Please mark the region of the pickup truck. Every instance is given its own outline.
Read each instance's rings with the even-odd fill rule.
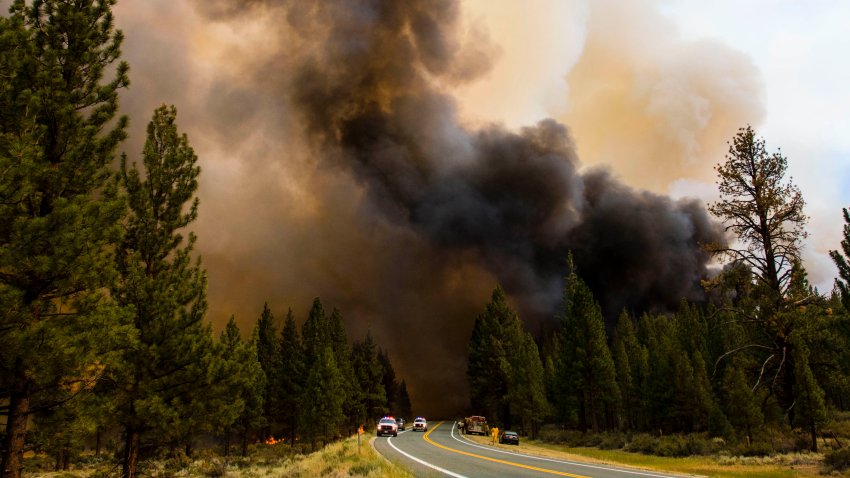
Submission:
[[[384,417],[378,422],[376,432],[377,436],[387,435],[391,435],[394,437],[396,437],[398,433],[398,426],[396,420],[390,417]]]

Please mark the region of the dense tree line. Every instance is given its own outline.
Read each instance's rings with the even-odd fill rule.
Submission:
[[[398,382],[392,365],[387,354],[377,347],[369,332],[361,342],[348,343],[341,312],[335,308],[328,317],[320,300],[316,297],[300,332],[290,309],[279,333],[273,314],[266,304],[254,330],[258,360],[266,379],[265,386],[257,388],[262,406],[253,423],[253,430],[263,438],[274,438],[294,444],[296,439],[304,440],[314,447],[320,442],[326,442],[343,434],[355,432],[357,428],[389,413],[409,417],[412,412],[405,382]]]
[[[497,286],[483,313],[476,318],[469,345],[468,375],[473,408],[507,427],[515,424],[535,433],[549,412],[549,406],[546,400],[544,385],[544,370],[536,344],[530,334],[525,331],[518,315],[508,304],[504,291]]]
[[[128,119],[118,115],[118,92],[129,85],[128,65],[120,60],[122,34],[114,28],[112,9],[116,0],[15,0],[0,21],[0,414],[3,418],[0,477],[20,477],[25,449],[32,447],[55,454],[57,468],[67,468],[72,456],[91,440],[99,454],[104,436],[120,437],[119,455],[123,477],[137,477],[139,460],[162,449],[183,449],[189,455],[199,435],[220,437],[227,453],[236,438],[244,454],[250,441],[278,433],[315,442],[331,439],[392,408],[410,412],[405,382],[398,384],[388,357],[368,335],[362,343],[348,344],[339,310],[326,317],[317,298],[300,334],[291,311],[279,333],[267,306],[250,338],[244,341],[233,317],[216,340],[207,318],[206,273],[194,249],[196,238],[188,229],[198,216],[197,186],[201,168],[185,134],[178,133],[176,108],[165,105],[153,111],[139,165],[116,153],[126,134]]]
[[[742,128],[731,143],[725,163],[718,165],[720,200],[709,207],[738,241],[706,245],[706,250],[728,260],[720,273],[703,283],[707,299],[696,304],[683,300],[676,312],[635,314],[624,310],[617,320],[607,324],[598,303],[569,258],[557,330],[526,354],[520,345],[521,321],[507,304],[503,291],[497,288],[483,314],[476,319],[469,344],[469,378],[472,410],[503,426],[516,427],[535,434],[532,424],[545,420],[584,432],[633,431],[665,434],[699,432],[749,443],[755,434],[766,429],[796,429],[810,436],[809,448],[817,451],[819,430],[829,423],[832,413],[850,408],[850,318],[848,284],[850,280],[850,214],[844,208],[844,238],[839,249],[830,253],[841,274],[832,293],[824,296],[812,287],[799,257],[800,241],[805,235],[804,201],[798,188],[785,178],[787,159],[778,153],[770,153],[751,127]],[[519,409],[535,410],[530,421],[519,422]],[[511,373],[515,370],[536,370],[542,363],[543,373]],[[546,395],[537,403],[533,398],[542,386]],[[518,398],[517,390],[525,390],[527,399]]]

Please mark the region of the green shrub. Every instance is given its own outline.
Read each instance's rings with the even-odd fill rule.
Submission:
[[[558,444],[566,444],[570,446],[580,446],[576,444],[581,441],[581,433],[574,430],[569,430],[553,427],[544,426],[541,430],[538,438],[545,443]]]
[[[202,460],[198,462],[198,472],[204,476],[215,478],[226,476],[227,471],[227,463],[223,460],[219,458],[211,458],[213,459]]]
[[[747,457],[754,457],[767,456],[773,454],[775,451],[771,443],[759,440],[755,440],[748,444],[744,441],[739,442],[735,445],[728,448],[731,455]]]
[[[828,452],[824,455],[824,459],[823,463],[827,471],[842,471],[850,468],[850,448],[842,448]]]
[[[601,435],[599,442],[597,446],[601,449],[612,450],[620,449],[624,448],[626,442],[626,438],[624,434],[615,432],[613,433],[606,433]]]
[[[648,434],[636,434],[622,447],[627,451],[667,457],[679,457],[695,455],[706,455],[718,452],[722,449],[723,440],[715,441],[702,434],[678,435],[665,435],[658,438]]]
[[[666,457],[682,457],[690,455],[687,438],[679,435],[666,435],[658,438],[655,450],[653,454]]]
[[[647,454],[652,454],[656,448],[657,439],[651,435],[644,433],[633,435],[631,440],[626,443],[624,448],[626,451]]]

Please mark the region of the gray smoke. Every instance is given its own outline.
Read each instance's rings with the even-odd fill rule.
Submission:
[[[115,15],[127,37],[125,48],[133,83],[122,104],[134,121],[127,152],[137,158],[149,113],[162,102],[176,103],[180,127],[186,130],[202,162],[199,250],[209,273],[210,317],[220,325],[234,312],[245,332],[252,326],[266,300],[280,318],[290,306],[302,322],[314,296],[342,310],[350,338],[361,339],[369,329],[407,382],[417,414],[450,416],[466,406],[466,347],[472,325],[497,282],[503,284],[532,332],[551,325],[559,306],[567,253],[572,249],[579,269],[610,317],[624,307],[640,310],[672,308],[682,297],[699,297],[697,281],[705,272],[706,257],[698,244],[719,238],[717,230],[697,202],[680,202],[627,188],[603,170],[582,171],[568,128],[550,119],[515,132],[495,124],[473,127],[460,123],[451,90],[487,74],[495,49],[481,32],[470,34],[460,22],[458,3],[447,0],[354,0],[323,2],[264,0],[193,0],[191,4],[166,0],[120,3]],[[157,12],[177,10],[164,20]]]
[[[695,298],[708,257],[699,244],[721,239],[717,228],[696,202],[674,202],[662,196],[631,190],[600,170],[580,175],[574,146],[566,128],[551,119],[513,133],[495,125],[475,131],[460,127],[453,98],[440,92],[439,82],[451,84],[472,79],[484,69],[485,60],[470,66],[464,63],[468,58],[457,38],[457,4],[444,0],[333,2],[296,10],[299,32],[323,32],[316,40],[322,46],[306,59],[293,82],[292,93],[320,155],[354,172],[379,210],[401,224],[409,225],[440,248],[475,250],[532,319],[549,318],[558,310],[567,252],[573,250],[580,273],[595,292],[609,318],[624,307],[634,310],[673,307],[682,297]]]

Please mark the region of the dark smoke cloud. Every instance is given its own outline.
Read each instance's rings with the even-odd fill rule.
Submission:
[[[177,102],[180,122],[199,154],[202,164],[199,248],[210,275],[210,317],[221,324],[234,312],[245,330],[252,325],[266,300],[279,317],[291,306],[302,321],[313,297],[342,310],[350,336],[356,339],[371,331],[408,383],[417,413],[448,416],[466,407],[465,348],[473,321],[498,281],[507,289],[533,332],[551,325],[559,305],[567,252],[573,250],[579,269],[611,317],[621,308],[664,309],[698,293],[696,280],[705,273],[706,256],[697,246],[719,236],[701,206],[630,189],[602,170],[583,172],[567,127],[549,119],[515,132],[494,124],[473,129],[460,124],[451,88],[473,81],[488,71],[498,49],[462,23],[457,2],[445,0],[310,2],[198,0],[174,5],[180,24],[155,29],[152,19],[133,15],[142,5],[125,1],[116,13],[127,36],[125,52],[132,68],[133,89],[124,101],[135,123],[128,151],[132,157],[150,112],[161,102]],[[212,27],[232,41],[214,44],[202,32]],[[184,31],[177,49],[170,40],[176,30]]]
[[[567,251],[573,250],[581,273],[595,290],[610,317],[621,307],[642,309],[672,306],[683,297],[693,297],[697,281],[705,272],[706,255],[698,244],[720,239],[704,210],[691,203],[677,203],[653,194],[635,192],[598,171],[585,176],[578,174],[575,150],[566,128],[550,119],[516,133],[493,126],[474,132],[459,127],[454,101],[437,87],[464,51],[454,38],[457,27],[456,6],[445,1],[424,0],[403,2],[370,2],[321,4],[297,16],[302,31],[326,32],[316,39],[323,46],[306,59],[292,86],[292,93],[321,154],[354,171],[376,205],[401,223],[407,223],[441,248],[471,249],[480,253],[487,266],[531,314],[530,319],[552,316],[561,300],[560,285]],[[471,78],[448,74],[450,83]]]

